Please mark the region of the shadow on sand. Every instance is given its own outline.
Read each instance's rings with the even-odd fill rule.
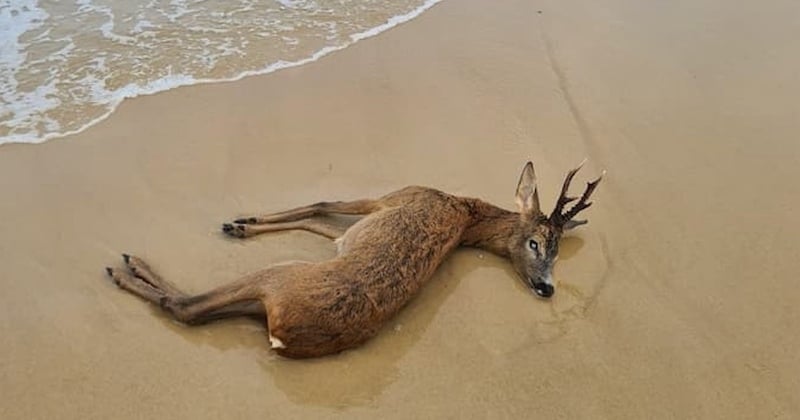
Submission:
[[[475,257],[479,251],[458,251],[441,265],[430,281],[397,317],[388,322],[377,336],[361,347],[332,356],[317,359],[297,360],[285,359],[269,351],[265,335],[266,327],[263,319],[242,319],[222,320],[206,326],[188,328],[171,320],[154,308],[152,312],[157,313],[167,327],[191,343],[207,345],[222,351],[234,349],[248,349],[259,355],[258,363],[290,401],[298,404],[338,408],[368,405],[379,397],[383,391],[397,379],[399,374],[398,363],[423,336],[445,301],[459,285],[462,279],[475,269],[487,265],[496,265],[512,280],[516,275],[510,265],[500,258],[488,260]],[[550,305],[550,315],[537,321],[527,343],[540,343],[554,340],[566,334],[567,322],[582,317],[602,286],[598,284],[588,287],[566,281],[558,284],[562,296],[550,302],[541,302]],[[564,237],[560,249],[561,263],[575,256],[585,243],[580,237]],[[515,284],[524,293],[528,292],[520,281]]]

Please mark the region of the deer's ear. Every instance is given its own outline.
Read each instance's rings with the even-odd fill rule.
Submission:
[[[516,201],[520,211],[523,216],[531,216],[540,213],[538,194],[536,186],[536,178],[532,162],[529,161],[525,166],[519,180],[516,193]]]
[[[563,228],[566,232],[566,230],[570,230],[582,225],[586,224],[589,222],[586,220],[570,220],[566,222],[565,221],[564,228]]]

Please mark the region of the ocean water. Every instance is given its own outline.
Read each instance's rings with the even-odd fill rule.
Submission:
[[[123,99],[191,84],[232,80],[307,63],[418,16],[441,0],[76,0],[69,1],[0,0],[0,143],[17,142],[34,143],[80,131],[108,116]]]

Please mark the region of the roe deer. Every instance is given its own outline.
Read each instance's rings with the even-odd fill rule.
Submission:
[[[382,324],[398,312],[431,276],[450,251],[461,245],[481,248],[509,259],[524,282],[538,297],[549,298],[555,293],[551,275],[562,231],[587,223],[573,218],[592,204],[588,200],[602,178],[589,182],[580,198],[567,196],[569,185],[582,164],[567,174],[554,209],[548,218],[540,209],[533,164],[528,161],[523,170],[515,193],[520,213],[505,210],[478,199],[453,196],[434,189],[415,186],[404,188],[376,200],[367,199],[348,202],[323,202],[273,214],[239,219],[223,226],[223,231],[231,236],[243,238],[267,232],[296,229],[306,230],[335,240],[338,246],[337,257],[320,263],[296,262],[274,265],[205,294],[188,295],[160,277],[141,259],[125,254],[123,258],[129,271],[107,268],[107,272],[119,287],[159,306],[177,320],[187,324],[196,324],[227,317],[265,314],[271,346],[282,356],[296,358],[323,356],[358,346],[377,333]],[[327,221],[309,217],[327,214],[367,215],[346,230]],[[575,200],[575,205],[565,211],[565,205]]]

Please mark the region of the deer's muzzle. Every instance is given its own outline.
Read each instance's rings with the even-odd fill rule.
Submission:
[[[550,298],[554,293],[554,287],[552,284],[542,281],[532,283],[532,287],[534,291],[539,297],[546,298]]]

